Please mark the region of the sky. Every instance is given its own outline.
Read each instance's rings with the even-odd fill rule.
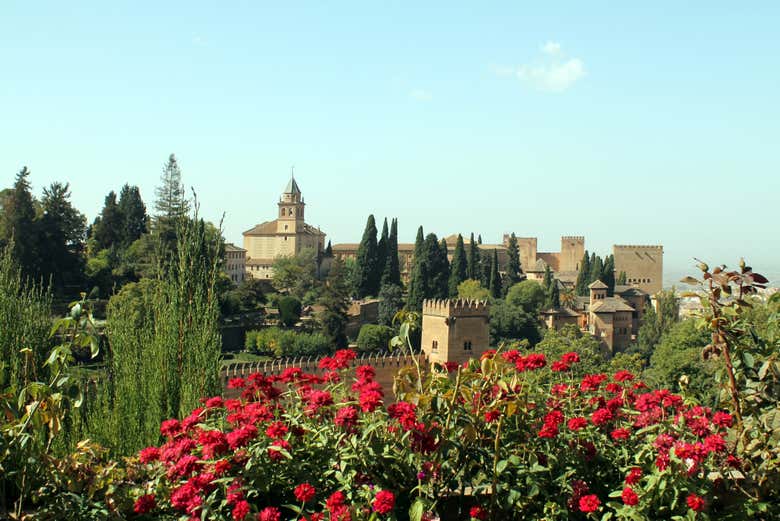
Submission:
[[[603,255],[615,244],[664,244],[666,273],[690,272],[694,257],[734,265],[742,255],[759,271],[780,274],[780,42],[778,2],[572,2],[127,2],[38,2],[5,0],[0,11],[0,187],[10,186],[21,166],[28,165],[35,194],[54,180],[70,182],[73,203],[93,220],[107,192],[136,183],[150,208],[163,164],[171,152],[179,158],[185,185],[196,190],[204,218],[223,222],[226,239],[241,245],[241,232],[276,216],[276,204],[293,167],[307,203],[307,222],[320,227],[334,243],[359,241],[368,215],[398,217],[400,240],[412,242],[418,226],[441,235],[479,233],[485,242],[500,242],[503,233],[538,237],[540,251],[558,251],[561,235],[586,235],[586,248]]]

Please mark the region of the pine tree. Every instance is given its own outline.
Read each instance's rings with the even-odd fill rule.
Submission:
[[[44,189],[42,201],[43,215],[39,224],[41,238],[46,246],[46,255],[42,256],[42,272],[44,280],[51,279],[55,287],[60,292],[67,286],[82,288],[84,265],[82,252],[86,223],[85,217],[71,205],[70,198],[69,185],[56,182]]]
[[[100,215],[95,221],[92,228],[96,251],[107,249],[119,244],[122,235],[123,227],[123,217],[119,209],[115,192],[111,191],[104,199],[104,205]]]
[[[40,247],[37,226],[35,220],[36,214],[30,185],[27,179],[30,173],[27,167],[23,167],[17,175],[5,212],[6,233],[5,242],[9,244],[13,243],[12,254],[21,269],[23,278],[32,277],[38,277],[40,270],[39,260]]]
[[[376,270],[377,288],[381,288],[381,282],[387,262],[389,242],[389,234],[387,218],[384,218],[383,226],[380,238],[377,244],[377,261]]]
[[[480,252],[473,233],[471,233],[469,246],[467,270],[469,279],[478,280],[482,280],[482,270],[480,264],[481,259]]]
[[[141,197],[139,187],[125,184],[120,191],[118,206],[122,219],[122,228],[120,240],[123,246],[128,246],[140,238],[143,234],[147,232],[148,218],[146,211],[146,207]]]
[[[450,269],[449,286],[449,298],[456,298],[458,295],[458,285],[468,278],[468,265],[466,257],[464,242],[462,237],[459,233],[457,240]]]
[[[500,298],[502,293],[502,283],[500,274],[497,250],[494,249],[491,263],[489,287],[492,297],[496,299]]]
[[[356,269],[353,292],[357,298],[364,298],[370,295],[377,296],[379,288],[379,281],[377,277],[378,250],[377,241],[377,231],[374,216],[369,215],[362,239],[357,251],[356,258]]]
[[[614,255],[609,255],[606,259],[602,270],[602,274],[600,280],[606,284],[608,288],[607,293],[608,296],[614,296],[615,280]]]
[[[425,254],[425,244],[422,225],[420,226],[417,233],[414,250],[413,265],[411,270],[409,286],[407,298],[407,309],[411,311],[420,311],[422,308],[422,303],[426,296],[428,275],[427,270]]]
[[[190,207],[181,178],[181,171],[175,156],[171,154],[163,169],[161,177],[161,185],[155,189],[156,200],[155,204],[154,231],[162,240],[166,247],[171,247],[176,243],[176,229],[180,222],[187,217]],[[176,253],[171,248],[171,254]]]
[[[575,286],[576,295],[581,296],[587,296],[589,291],[588,288],[588,280],[590,273],[590,262],[588,253],[586,250],[580,263],[578,274]]]
[[[506,269],[508,281],[507,288],[508,288],[521,281],[521,273],[522,273],[520,261],[519,250],[517,239],[513,232],[510,236],[507,246],[507,269]]]
[[[390,231],[387,243],[387,257],[382,276],[381,285],[401,285],[399,260],[398,253],[398,242],[397,219],[392,219]]]

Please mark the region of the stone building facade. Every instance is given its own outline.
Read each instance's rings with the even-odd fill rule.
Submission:
[[[276,258],[284,256],[294,256],[305,248],[312,248],[320,256],[324,249],[325,234],[318,229],[305,222],[305,203],[300,188],[292,176],[277,204],[278,208],[278,216],[276,220],[264,222],[243,233],[243,245],[247,255],[246,266],[247,276],[259,279],[271,279],[273,274],[273,264]]]
[[[231,243],[226,243],[225,248],[225,254],[224,263],[225,271],[234,284],[239,284],[245,280],[246,276],[246,251],[242,248],[238,247]]]
[[[616,276],[622,272],[626,272],[627,283],[636,286],[646,293],[652,295],[662,290],[663,286],[663,246],[659,245],[613,245]]]
[[[489,347],[489,306],[485,301],[459,300],[424,300],[422,311],[422,335],[421,346],[429,361],[441,363],[452,362],[461,364],[471,358],[478,359]]]

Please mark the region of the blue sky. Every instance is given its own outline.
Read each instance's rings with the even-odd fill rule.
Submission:
[[[275,203],[293,165],[307,201],[307,221],[322,228],[334,242],[358,242],[367,214],[399,217],[401,240],[411,241],[419,224],[440,235],[474,231],[493,243],[506,231],[540,238],[540,249],[556,250],[561,235],[585,235],[587,248],[606,254],[614,243],[664,243],[668,271],[686,269],[694,256],[732,264],[741,254],[766,272],[780,272],[780,157],[780,37],[777,30],[780,8],[778,2],[654,2],[641,7],[613,2],[376,3],[152,2],[5,2],[0,10],[0,183],[7,187],[22,165],[29,165],[36,192],[55,179],[70,181],[75,204],[94,219],[107,192],[129,182],[139,185],[149,206],[166,156],[174,151],[181,162],[185,183],[198,191],[204,216],[216,221],[224,211],[226,238],[240,244],[242,230],[275,217]]]

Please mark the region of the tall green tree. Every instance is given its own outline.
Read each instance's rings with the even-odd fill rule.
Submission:
[[[386,284],[382,286],[379,295],[380,301],[378,307],[378,321],[380,325],[389,326],[393,326],[393,319],[398,311],[402,310],[403,304],[403,290],[399,285],[393,284]]]
[[[181,180],[182,176],[178,162],[174,154],[171,154],[162,171],[160,185],[155,190],[155,215],[153,221],[155,232],[166,242],[170,243],[175,242],[175,233],[179,222],[187,217],[190,209],[190,204]]]
[[[492,252],[481,250],[480,253],[480,263],[481,271],[480,282],[484,287],[489,289],[491,281],[492,261]]]
[[[561,307],[560,294],[560,290],[558,282],[555,280],[553,280],[546,298],[545,307],[548,309],[557,309]]]
[[[627,275],[625,271],[621,271],[618,276],[618,277],[616,281],[616,285],[626,285],[627,283]]]
[[[115,192],[111,190],[104,200],[104,205],[100,215],[93,224],[92,229],[93,237],[95,245],[95,252],[112,247],[119,244],[122,236],[124,220],[119,208]]]
[[[475,240],[473,232],[472,234],[471,232],[469,245],[467,270],[468,270],[468,279],[481,280],[482,278],[482,270],[480,265],[481,257],[479,248]]]
[[[601,280],[604,272],[604,265],[603,261],[601,257],[594,254],[596,256],[592,260],[591,268],[589,278],[589,284],[597,280]]]
[[[122,220],[121,243],[125,248],[140,238],[143,234],[147,232],[148,222],[148,218],[145,205],[141,197],[139,187],[126,184],[121,188],[118,205]]]
[[[5,217],[5,243],[13,246],[12,254],[21,269],[23,278],[32,277],[37,278],[40,274],[40,244],[36,220],[36,213],[30,184],[28,180],[30,172],[26,166],[17,175],[12,191],[4,209]]]
[[[507,244],[507,263],[506,272],[508,281],[507,290],[516,283],[520,282],[522,271],[521,267],[518,242],[515,234],[512,232]]]
[[[316,251],[312,248],[303,248],[297,255],[278,257],[274,262],[272,284],[275,289],[303,301],[308,292],[312,291],[316,284]]]
[[[390,232],[388,237],[387,246],[387,252],[385,265],[383,271],[381,285],[394,285],[401,286],[400,269],[398,251],[398,240],[397,219],[393,218],[391,222]]]
[[[490,279],[490,283],[489,287],[492,297],[496,299],[500,298],[502,294],[502,283],[499,268],[499,264],[497,250],[494,248],[491,264]]]
[[[320,298],[319,303],[323,308],[318,317],[323,333],[334,346],[342,348],[347,346],[346,328],[347,320],[347,311],[349,304],[349,287],[347,283],[344,265],[340,259],[334,258],[333,263],[324,284]]]
[[[639,328],[637,342],[634,346],[629,347],[628,352],[633,353],[639,353],[645,361],[649,361],[661,339],[679,320],[679,301],[675,290],[659,292],[656,296],[656,307],[647,304],[642,319],[642,324]]]
[[[325,249],[324,253],[326,257],[332,257],[333,255],[331,241],[329,240]]]
[[[40,236],[46,247],[46,255],[41,257],[42,273],[45,280],[51,280],[58,292],[62,292],[65,287],[82,289],[84,266],[83,248],[86,225],[86,219],[70,202],[69,184],[54,182],[44,190],[41,203],[43,212],[39,225]]]
[[[615,275],[614,256],[612,255],[607,256],[602,270],[602,274],[600,280],[606,284],[608,288],[608,296],[613,296],[616,281],[615,279]]]
[[[407,309],[413,311],[420,311],[422,308],[422,303],[426,296],[428,285],[428,274],[427,261],[425,253],[425,241],[423,233],[423,227],[419,226],[415,242],[414,253],[407,298]]]
[[[387,218],[384,218],[382,230],[377,243],[377,258],[376,271],[377,287],[381,288],[381,282],[387,262],[389,245],[389,232]],[[378,294],[379,288],[376,293]]]
[[[356,263],[355,286],[352,293],[358,298],[363,298],[369,296],[376,296],[379,290],[378,265],[379,259],[378,255],[377,232],[374,216],[369,214],[363,235],[356,254]]]
[[[458,296],[458,286],[468,278],[468,265],[463,238],[459,233],[453,255],[452,262],[450,266],[449,289],[449,297],[454,298]]]
[[[586,250],[581,261],[575,286],[576,295],[581,296],[587,296],[589,293],[588,286],[589,282],[588,281],[590,274],[590,261],[588,252]]]
[[[426,294],[426,298],[432,298],[443,299],[448,297],[449,293],[448,283],[449,279],[449,263],[447,257],[447,249],[446,241],[439,242],[435,234],[426,235],[425,248],[427,258],[428,276],[428,286]]]
[[[551,269],[549,265],[545,265],[545,270],[542,285],[546,295],[550,294],[552,286],[554,285],[554,278]]]

